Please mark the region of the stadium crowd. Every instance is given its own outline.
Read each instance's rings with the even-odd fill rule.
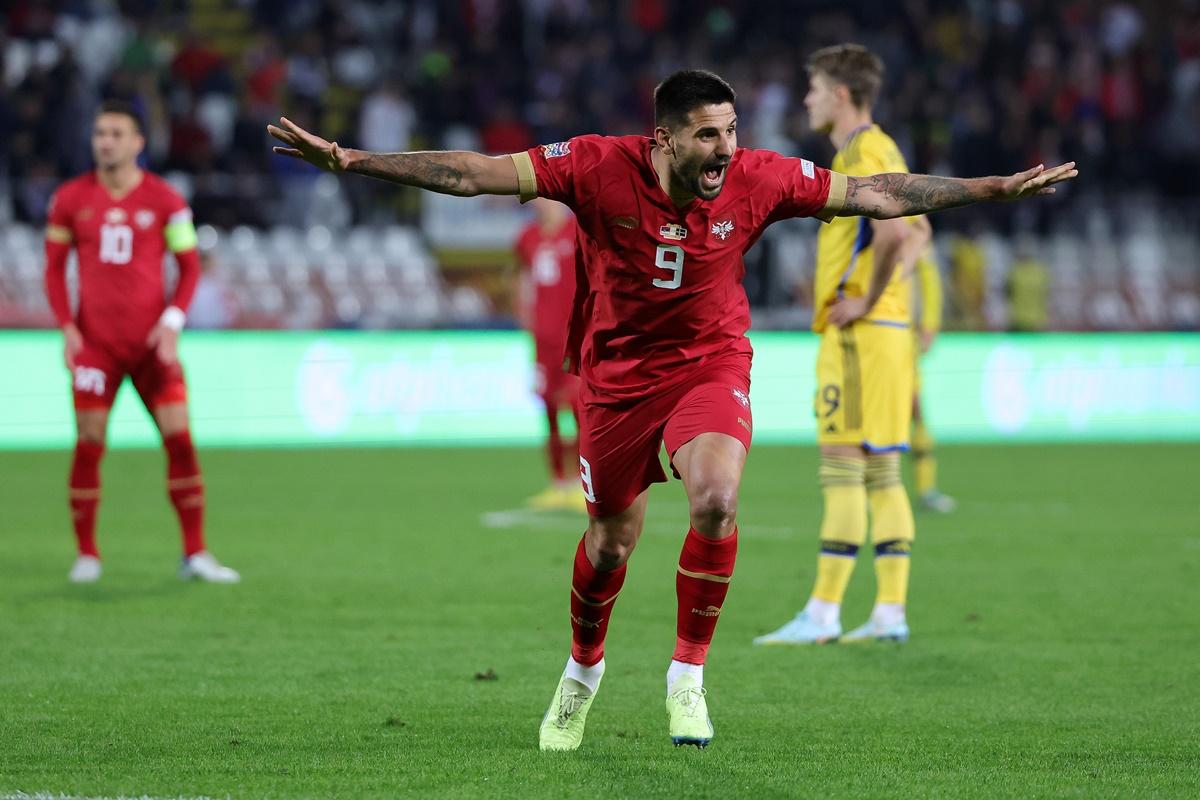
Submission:
[[[0,219],[41,225],[49,198],[62,179],[89,168],[89,118],[101,97],[127,98],[139,108],[147,127],[147,166],[183,179],[198,221],[223,229],[293,222],[339,225],[416,220],[416,196],[363,181],[346,188],[346,208],[309,202],[298,212],[294,198],[320,194],[318,177],[302,164],[269,154],[263,123],[284,114],[347,145],[376,150],[468,148],[501,154],[587,132],[618,134],[651,130],[651,89],[661,77],[679,66],[712,65],[740,91],[741,143],[830,161],[830,145],[807,128],[802,104],[807,53],[832,41],[861,41],[883,56],[889,75],[877,117],[899,142],[914,171],[961,175],[1002,174],[1040,162],[1079,161],[1082,176],[1072,191],[1026,209],[991,207],[939,217],[939,230],[972,231],[982,216],[1004,233],[1048,233],[1054,226],[1083,228],[1098,213],[1119,230],[1131,204],[1153,203],[1172,227],[1196,219],[1200,156],[1200,4],[1194,0],[971,0],[865,0],[856,3],[645,0],[611,3],[582,0],[414,0],[383,3],[324,0],[13,0],[2,14],[0,112]]]

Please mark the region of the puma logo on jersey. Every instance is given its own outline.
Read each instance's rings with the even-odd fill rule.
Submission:
[[[602,623],[600,620],[588,620],[582,617],[578,617],[574,615],[570,615],[573,622],[582,628],[589,629],[598,629]]]
[[[670,223],[660,226],[659,235],[663,238],[671,240],[680,241],[684,239],[688,236],[688,230],[683,226],[676,223]]]
[[[703,609],[691,608],[691,613],[708,617],[715,617],[719,615],[721,611],[721,607],[710,605]]]
[[[76,390],[82,392],[89,392],[101,396],[105,395],[106,381],[106,374],[98,368],[79,366],[74,369],[74,385]]]
[[[731,235],[734,229],[734,224],[730,219],[712,224],[711,233],[721,240],[724,241]]]

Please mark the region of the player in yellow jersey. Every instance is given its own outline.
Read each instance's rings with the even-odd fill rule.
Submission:
[[[937,462],[934,450],[934,440],[925,422],[921,401],[920,359],[929,350],[941,327],[943,298],[941,279],[931,245],[921,255],[916,264],[915,277],[919,307],[915,319],[916,346],[914,350],[913,367],[914,382],[913,405],[912,455],[916,492],[920,506],[925,510],[940,513],[949,513],[955,510],[957,504],[953,498],[941,492],[937,484]],[[920,219],[923,224],[928,225],[924,217]]]
[[[901,481],[899,455],[908,448],[913,396],[913,341],[911,313],[911,271],[929,241],[929,226],[922,218],[873,219],[850,217],[836,219],[819,230],[812,329],[821,336],[817,365],[818,386],[814,405],[821,456],[819,476],[825,504],[816,582],[805,608],[778,630],[755,639],[756,644],[817,644],[840,640],[907,640],[909,634],[905,612],[914,521],[908,497]],[[828,134],[837,149],[831,169],[852,176],[909,171],[895,143],[872,119],[871,110],[882,84],[883,66],[879,58],[861,46],[846,43],[816,51],[808,62],[810,86],[805,102],[812,128]],[[839,610],[860,547],[867,542],[869,508],[878,588],[875,608],[868,622],[843,637]]]

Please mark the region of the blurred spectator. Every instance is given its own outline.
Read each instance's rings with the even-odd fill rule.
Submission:
[[[197,285],[191,306],[188,310],[188,327],[192,329],[223,329],[233,327],[238,317],[239,305],[236,295],[229,286],[213,253],[210,249],[201,253],[202,272]]]
[[[1048,321],[1047,304],[1049,296],[1050,280],[1048,266],[1036,257],[1033,242],[1023,236],[1016,247],[1016,258],[1010,269],[1008,277],[1009,313],[1009,329],[1020,332],[1038,332],[1046,330]]]
[[[102,96],[133,101],[147,130],[146,167],[179,171],[199,220],[227,230],[235,226],[383,224],[417,219],[422,210],[418,195],[371,182],[334,186],[297,161],[271,156],[263,124],[281,113],[344,143],[381,151],[468,146],[500,154],[589,132],[646,134],[653,128],[651,90],[669,71],[686,66],[710,67],[730,79],[739,95],[742,144],[804,155],[826,165],[832,155],[825,140],[808,129],[799,101],[806,89],[805,58],[816,48],[839,41],[858,40],[880,53],[888,69],[878,120],[897,139],[913,171],[971,175],[1006,173],[1041,161],[1075,158],[1082,168],[1079,182],[1052,198],[1017,207],[989,205],[940,216],[935,227],[956,243],[946,251],[961,326],[977,329],[1007,324],[991,307],[1007,286],[1008,258],[984,250],[976,234],[982,224],[1004,238],[1032,231],[1042,246],[1058,232],[1082,237],[1093,217],[1113,219],[1118,239],[1131,234],[1128,208],[1149,206],[1162,218],[1158,236],[1195,233],[1200,206],[1200,5],[1194,0],[915,0],[905,3],[729,0],[697,4],[652,0],[605,3],[571,0],[336,2],[329,0],[224,0],[218,3],[12,0],[0,10],[0,145],[0,222],[42,223],[49,194],[60,181],[88,168],[89,117]],[[1166,275],[1123,262],[1109,284],[1096,283],[1067,325],[1135,323],[1154,327],[1187,326],[1197,312],[1194,246],[1179,254],[1160,252],[1153,260],[1171,265]],[[770,303],[775,277],[752,262],[748,287],[756,303]],[[345,324],[356,324],[368,313],[338,294],[329,302]],[[276,314],[286,303],[268,292],[243,316]],[[1053,258],[1054,298],[1062,291],[1064,263]],[[1056,298],[1047,324],[1064,312]]]

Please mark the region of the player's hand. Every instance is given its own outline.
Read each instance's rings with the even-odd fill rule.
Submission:
[[[870,305],[866,297],[846,297],[836,302],[831,308],[829,314],[829,321],[839,327],[843,327],[866,315],[870,309]]]
[[[303,160],[321,169],[329,171],[342,171],[349,165],[348,153],[335,142],[330,142],[306,131],[285,117],[280,117],[280,126],[268,125],[267,129],[270,134],[285,145],[272,147],[274,153],[284,155]]]
[[[73,323],[69,323],[62,328],[64,339],[64,362],[69,371],[74,371],[76,364],[76,359],[84,346],[82,335],[77,326]]]
[[[151,331],[147,339],[147,345],[155,351],[156,356],[161,363],[170,365],[178,361],[178,344],[179,332],[159,322]]]
[[[920,353],[927,353],[931,347],[937,335],[937,331],[933,329],[927,329],[923,328],[918,330],[918,340]]]
[[[1048,169],[1041,165],[1002,179],[995,200],[1012,201],[1032,196],[1053,194],[1056,190],[1053,185],[1072,179],[1079,174],[1074,161]]]

